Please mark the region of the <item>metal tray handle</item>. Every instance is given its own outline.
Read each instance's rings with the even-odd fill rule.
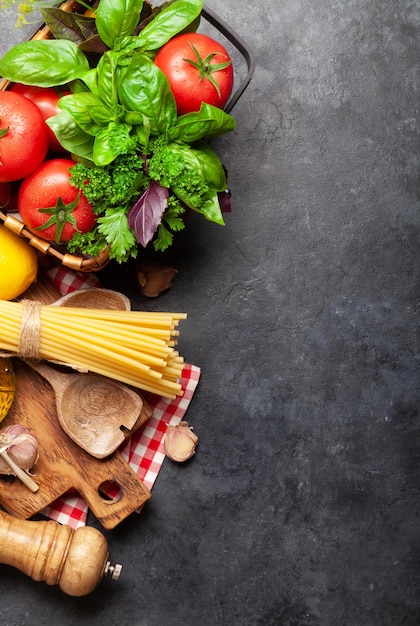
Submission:
[[[247,65],[247,74],[233,94],[224,109],[228,114],[237,102],[247,87],[253,75],[255,68],[255,58],[252,51],[245,41],[223,20],[219,17],[211,10],[207,8],[202,8],[202,16],[228,39],[243,56]]]

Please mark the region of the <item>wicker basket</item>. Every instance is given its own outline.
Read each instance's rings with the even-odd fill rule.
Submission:
[[[64,246],[59,246],[38,237],[32,232],[16,217],[0,211],[0,220],[9,229],[19,235],[28,239],[30,244],[40,252],[46,255],[50,255],[59,261],[64,266],[71,269],[84,272],[99,271],[109,262],[109,253],[107,247],[95,258],[71,254],[67,252]],[[252,52],[245,42],[222,20],[211,11],[207,9],[202,9],[202,16],[233,44],[245,60],[247,68],[246,73],[225,107],[225,112],[230,112],[246,88],[252,77],[255,67],[255,60]],[[33,35],[32,40],[53,38],[51,31],[47,26],[43,26]],[[73,12],[80,8],[79,3],[74,0],[68,0],[59,6],[62,10]],[[6,79],[0,79],[0,90],[5,90],[9,88],[11,82]],[[92,14],[88,9],[84,15]],[[149,6],[153,4],[148,1]]]
[[[98,271],[104,267],[109,262],[109,256],[107,248],[102,251],[98,257],[84,257],[71,254],[65,251],[65,249],[57,247],[54,243],[47,241],[38,237],[26,228],[22,221],[12,215],[0,212],[0,219],[8,229],[21,236],[28,239],[29,243],[41,253],[51,255],[61,262],[64,266],[74,270],[83,272]]]

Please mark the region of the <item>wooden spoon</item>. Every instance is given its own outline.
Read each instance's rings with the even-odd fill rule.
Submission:
[[[92,373],[64,373],[42,362],[27,360],[28,365],[44,377],[53,387],[56,397],[58,420],[65,433],[79,446],[94,457],[101,459],[113,453],[131,434],[136,423],[143,424],[151,415],[152,411],[147,402],[137,393],[123,383]]]
[[[95,288],[87,288],[74,291],[66,295],[61,297],[53,303],[53,306],[59,306],[101,309],[126,310],[129,311],[131,308],[131,303],[128,297],[119,292],[104,288]]]
[[[79,289],[62,296],[59,291],[55,288],[48,276],[41,272],[38,276],[37,281],[30,286],[22,295],[20,299],[26,299],[39,301],[43,304],[52,304],[56,306],[78,307],[85,308],[96,308],[120,310],[131,310],[131,303],[128,297],[119,292],[105,288],[97,287]]]

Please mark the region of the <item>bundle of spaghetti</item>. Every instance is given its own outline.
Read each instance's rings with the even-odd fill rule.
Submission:
[[[93,372],[170,399],[182,394],[182,389],[179,380],[185,362],[176,350],[179,322],[187,317],[185,313],[172,313],[92,309],[45,305],[27,300],[17,302],[0,300],[0,350],[25,358],[44,359],[69,365],[76,368]]]

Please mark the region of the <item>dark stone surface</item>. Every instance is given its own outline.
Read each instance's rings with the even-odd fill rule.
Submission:
[[[203,368],[201,381],[187,416],[200,438],[197,456],[183,467],[166,461],[145,510],[107,534],[112,558],[125,566],[117,584],[106,580],[87,598],[75,599],[0,565],[1,619],[4,626],[96,624],[134,626],[414,626],[420,623],[419,504],[419,57],[420,5],[415,1],[262,0],[255,2],[213,0],[207,5],[228,22],[251,45],[257,61],[254,78],[234,110],[238,130],[213,144],[228,167],[234,209],[224,229],[193,218],[169,260],[180,270],[173,289],[154,301],[145,301],[135,293],[132,269],[110,267],[102,274],[106,284],[130,294],[137,308],[187,310],[190,319],[182,326],[180,349],[187,360]],[[10,16],[2,29],[2,52],[24,34],[13,30]]]

